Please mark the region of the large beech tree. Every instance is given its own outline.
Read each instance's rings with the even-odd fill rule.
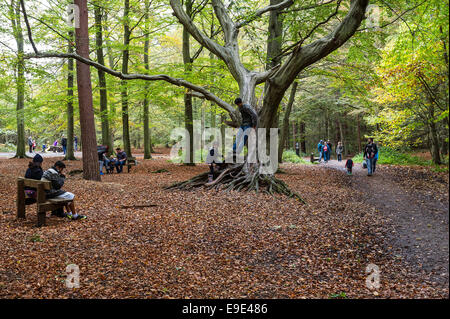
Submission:
[[[335,5],[336,9],[328,18],[307,30],[306,35],[293,45],[284,54],[284,59],[278,64],[262,72],[247,69],[242,61],[239,50],[239,33],[241,29],[259,18],[264,14],[275,10],[279,11],[290,7],[294,4],[294,0],[274,1],[270,3],[276,3],[257,10],[240,21],[233,21],[229,11],[221,0],[211,0],[215,15],[221,26],[223,38],[223,44],[209,37],[197,27],[186,12],[180,0],[169,0],[173,13],[184,28],[200,45],[211,52],[225,63],[229,71],[239,86],[239,94],[245,103],[256,104],[255,91],[257,85],[265,83],[263,105],[259,113],[259,127],[269,128],[276,127],[275,121],[279,105],[286,91],[300,72],[329,54],[341,46],[354,34],[364,18],[368,0],[352,0],[345,16],[332,29],[328,34],[307,44],[304,43],[313,34],[316,29],[330,21],[332,17],[336,16],[341,8],[341,0],[336,1]],[[178,86],[183,86],[195,92],[198,96],[214,102],[220,107],[227,111],[231,118],[230,126],[238,126],[240,122],[240,115],[236,108],[209,91],[205,87],[191,83],[185,80],[165,75],[128,74],[110,69],[79,54],[70,54],[50,52],[36,52],[27,57],[32,58],[59,57],[63,58],[72,57],[82,63],[93,66],[121,79],[126,80],[140,79],[153,81],[162,80]]]

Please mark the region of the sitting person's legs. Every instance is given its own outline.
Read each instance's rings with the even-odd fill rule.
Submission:
[[[74,220],[81,219],[86,219],[86,216],[82,215],[78,215],[75,208],[74,201],[73,202],[75,195],[69,192],[64,192],[64,193],[55,197],[57,199],[61,199],[70,200],[72,201],[67,204],[66,203],[67,217]]]

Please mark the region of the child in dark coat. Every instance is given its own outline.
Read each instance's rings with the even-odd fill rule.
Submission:
[[[347,168],[347,173],[348,175],[352,175],[352,168],[354,165],[354,164],[350,156],[349,155],[345,164],[346,170]]]

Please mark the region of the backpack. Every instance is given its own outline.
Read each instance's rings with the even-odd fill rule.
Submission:
[[[369,143],[366,147],[366,153],[368,158],[373,158],[375,155],[375,148],[373,143],[371,144],[369,146]]]

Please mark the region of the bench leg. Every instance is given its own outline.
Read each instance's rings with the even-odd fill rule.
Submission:
[[[46,222],[46,213],[44,210],[43,212],[39,211],[39,209],[38,208],[37,215],[38,219],[37,220],[37,225],[38,227],[45,226]]]
[[[25,199],[24,186],[24,182],[23,180],[19,180],[18,182],[17,191],[17,218],[21,218],[25,219]]]

